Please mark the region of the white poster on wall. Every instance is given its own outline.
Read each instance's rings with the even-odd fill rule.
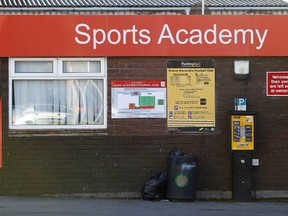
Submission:
[[[166,81],[160,80],[115,80],[111,82],[111,102],[112,106],[111,115],[112,118],[166,118]]]

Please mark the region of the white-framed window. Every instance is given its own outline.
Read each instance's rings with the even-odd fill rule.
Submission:
[[[107,128],[107,85],[106,58],[9,58],[9,128],[14,129],[102,129]]]

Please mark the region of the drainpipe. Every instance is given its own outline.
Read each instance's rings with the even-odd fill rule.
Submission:
[[[202,0],[202,15],[206,14],[205,13],[205,0]]]

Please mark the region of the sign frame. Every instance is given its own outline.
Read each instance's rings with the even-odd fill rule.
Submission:
[[[111,80],[111,119],[128,118],[166,118],[166,81],[164,80]]]

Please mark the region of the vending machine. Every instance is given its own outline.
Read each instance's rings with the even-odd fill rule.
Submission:
[[[255,112],[240,111],[230,112],[231,136],[231,141],[230,145],[232,151],[254,151],[255,149]]]
[[[255,152],[256,141],[255,140],[256,116],[256,112],[240,111],[234,111],[230,113],[230,149],[232,153],[232,163],[233,183],[232,198],[236,201],[249,201],[253,199],[252,192],[254,187],[254,182],[252,164],[252,153]]]

